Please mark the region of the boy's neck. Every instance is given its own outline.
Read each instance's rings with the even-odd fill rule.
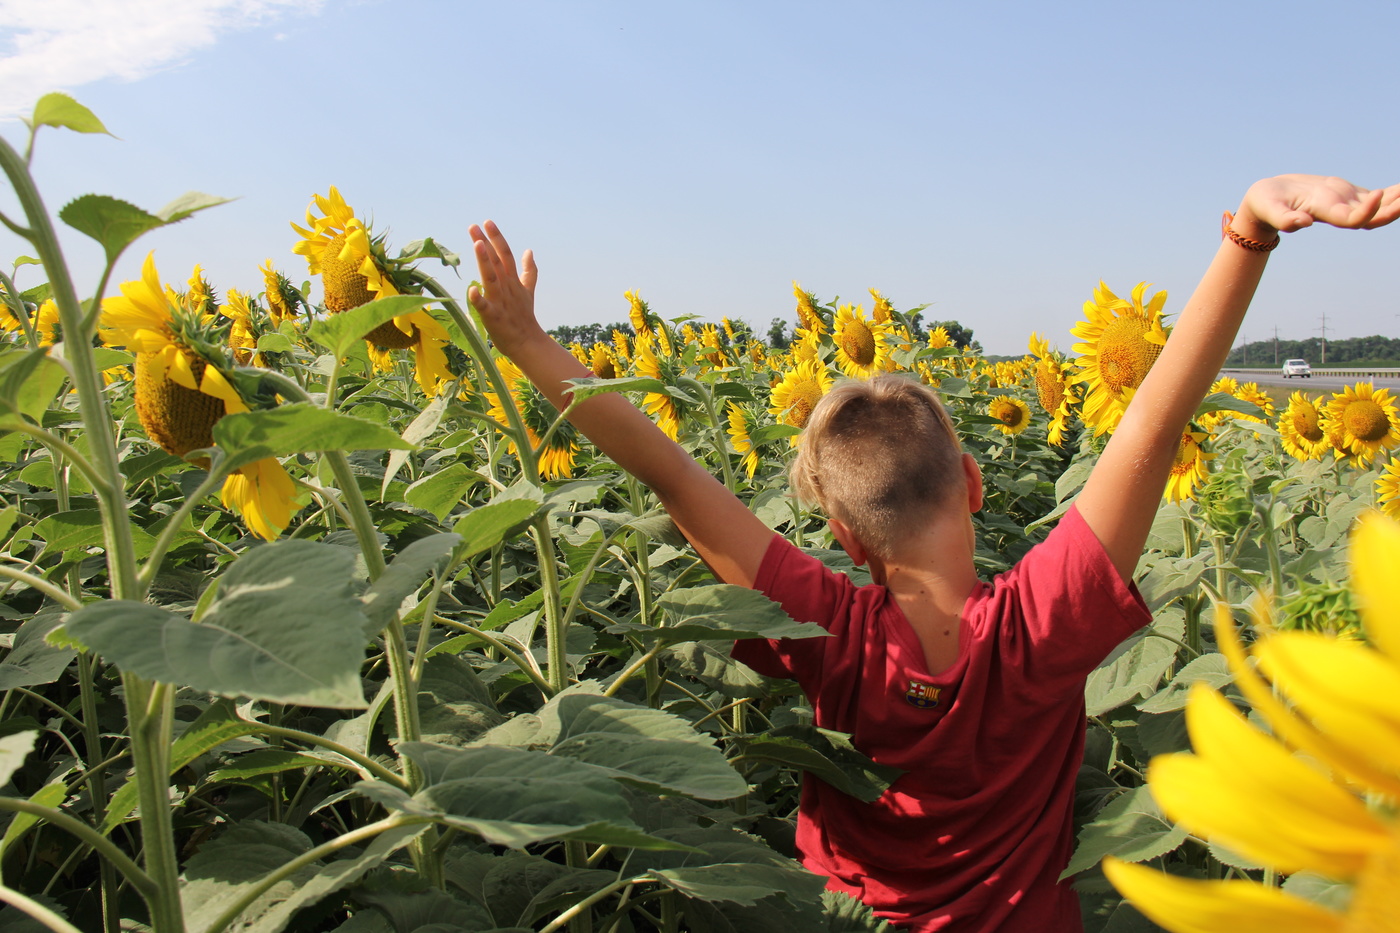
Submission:
[[[959,616],[967,598],[978,583],[974,562],[975,538],[970,514],[953,514],[933,523],[918,535],[903,542],[895,554],[886,559],[869,555],[869,567],[873,581],[886,586],[911,619],[922,609],[940,615]]]

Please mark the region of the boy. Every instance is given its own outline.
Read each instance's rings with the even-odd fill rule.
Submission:
[[[975,577],[971,516],[983,499],[978,466],[964,453],[934,392],[895,377],[847,384],[827,395],[812,413],[792,474],[798,494],[824,507],[834,536],[857,564],[869,563],[873,584],[859,589],[774,534],[725,488],[624,398],[610,393],[581,404],[570,418],[613,461],[647,484],[719,580],[766,592],[798,620],[821,623],[834,637],[793,642],[740,642],[734,654],[764,674],[797,678],[813,704],[818,725],[851,733],[864,754],[907,772],[878,801],[865,805],[813,779],[804,782],[797,841],[805,864],[899,925],[918,931],[1044,931],[1076,933],[1082,929],[1075,894],[1056,879],[1070,856],[1072,798],[1084,737],[1083,686],[1088,674],[1120,640],[1151,619],[1131,581],[1184,429],[1220,368],[1279,234],[1320,221],[1343,227],[1377,227],[1400,217],[1400,186],[1371,192],[1335,178],[1292,175],[1257,182],[1226,227],[1216,256],[1078,498],[1048,539],[990,586]],[[468,292],[494,342],[562,410],[565,380],[590,373],[541,329],[532,312],[537,269],[528,251],[521,272],[497,227],[470,228],[482,283]]]

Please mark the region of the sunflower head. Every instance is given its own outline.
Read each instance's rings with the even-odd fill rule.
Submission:
[[[1331,447],[1323,423],[1323,411],[1317,406],[1323,396],[1311,397],[1303,391],[1294,391],[1291,396],[1288,405],[1278,418],[1277,424],[1283,449],[1291,456],[1300,461],[1319,459]]]
[[[1346,453],[1361,463],[1368,463],[1380,450],[1394,447],[1400,443],[1400,414],[1397,410],[1394,398],[1387,389],[1374,389],[1372,383],[1357,383],[1334,395],[1327,405],[1327,414],[1338,450]]]
[[[651,331],[654,318],[646,301],[642,299],[638,291],[626,291],[623,296],[629,303],[629,318],[635,333],[640,335]]]
[[[863,307],[843,304],[838,310],[833,327],[832,337],[836,348],[836,363],[848,377],[863,379],[868,378],[878,372],[887,371],[891,365],[889,339],[892,328],[888,324],[865,320]]]
[[[1236,463],[1212,475],[1201,489],[1197,499],[1207,525],[1214,531],[1227,537],[1234,537],[1241,533],[1253,518],[1254,506],[1251,480]]]
[[[817,335],[826,333],[826,322],[817,308],[815,296],[811,293],[804,291],[796,281],[793,281],[793,292],[797,302],[796,311],[800,327]]]
[[[586,364],[596,377],[612,379],[619,375],[617,362],[612,352],[608,346],[600,342],[595,342],[588,354]]]
[[[1164,346],[1169,331],[1163,326],[1161,311],[1167,296],[1165,291],[1158,291],[1147,305],[1142,304],[1147,283],[1140,283],[1133,289],[1131,301],[1120,299],[1101,281],[1093,300],[1084,304],[1086,320],[1075,326],[1071,332],[1083,341],[1073,347],[1081,356],[1076,360],[1077,372],[1073,381],[1087,385],[1082,418],[1099,434],[1116,429],[1132,392],[1140,385]]]
[[[301,294],[291,283],[283,273],[274,269],[270,257],[259,270],[263,273],[265,291],[264,296],[269,312],[275,323],[294,318],[298,307],[305,303]]]
[[[1400,458],[1392,457],[1375,480],[1375,488],[1378,507],[1391,519],[1400,520]]]
[[[792,369],[785,372],[771,392],[769,410],[780,422],[801,429],[805,427],[818,401],[831,389],[833,380],[828,369],[817,360],[803,360],[795,363]],[[791,436],[790,442],[794,447],[799,443],[801,434]]]
[[[498,357],[496,363],[509,391],[509,398],[503,398],[495,392],[488,392],[486,396],[490,406],[487,414],[502,425],[510,426],[510,419],[505,405],[517,406],[527,434],[527,441],[537,454],[537,471],[542,478],[553,479],[571,475],[579,449],[577,429],[568,421],[562,421],[542,448],[541,439],[558,418],[558,411],[542,392],[529,381],[515,364],[506,357]],[[516,438],[511,438],[508,448],[519,456]]]
[[[757,413],[747,406],[730,401],[727,416],[728,425],[726,432],[729,436],[736,452],[742,455],[741,464],[748,478],[752,480],[761,461],[761,455],[757,445],[752,441],[752,434],[759,426]]]
[[[1209,435],[1203,431],[1193,431],[1189,428],[1182,434],[1170,472],[1164,495],[1167,500],[1173,502],[1194,498],[1196,490],[1208,475],[1207,462],[1216,456],[1206,451],[1203,446]],[[1211,507],[1219,505],[1216,499]]]
[[[992,398],[988,408],[988,414],[998,422],[997,429],[1006,436],[1021,434],[1030,423],[1030,408],[1022,399],[1004,395]]]
[[[869,292],[872,298],[872,320],[877,323],[888,323],[892,321],[894,310],[892,303],[875,288],[870,288]]]

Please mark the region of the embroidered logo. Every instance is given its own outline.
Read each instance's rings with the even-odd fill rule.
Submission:
[[[942,688],[926,683],[911,680],[909,688],[905,694],[905,699],[913,706],[923,709],[931,709],[938,706],[940,693]]]

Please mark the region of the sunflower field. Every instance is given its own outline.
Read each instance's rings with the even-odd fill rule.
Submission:
[[[221,199],[191,193],[152,213],[111,197],[87,194],[57,210],[57,220],[102,244],[107,268],[88,294],[73,281],[29,168],[36,133],[106,131],[94,114],[60,94],[38,102],[23,153],[0,138],[0,160],[23,214],[0,219],[34,248],[0,273],[0,601],[6,652],[0,663],[0,929],[65,931],[431,933],[451,931],[877,931],[886,925],[794,862],[794,819],[803,776],[871,800],[900,775],[861,754],[846,735],[819,729],[795,684],[760,677],[727,655],[734,638],[816,635],[757,593],[716,583],[645,489],[597,453],[484,337],[469,308],[430,274],[460,260],[433,237],[398,245],[375,233],[334,186],[318,195],[245,290],[144,262],[140,280],[110,283],[114,263],[142,235],[216,206]],[[1400,717],[1400,615],[1386,596],[1400,558],[1400,515],[1400,416],[1389,393],[1362,382],[1330,398],[1296,393],[1281,413],[1257,386],[1221,380],[1186,433],[1137,579],[1155,622],[1116,650],[1087,682],[1088,737],[1076,804],[1077,844],[1071,863],[1089,931],[1270,929],[1392,930],[1400,873]],[[823,521],[788,495],[785,473],[813,405],[837,380],[895,371],[937,387],[986,477],[987,503],[975,517],[978,569],[988,577],[1012,566],[1068,507],[1166,339],[1165,294],[1139,284],[1124,299],[1100,282],[1063,354],[1035,334],[1023,359],[991,362],[871,289],[869,305],[824,301],[794,285],[798,329],[784,348],[756,340],[741,322],[667,319],[632,291],[622,296],[632,326],[573,352],[593,370],[572,396],[625,392],[773,528],[861,583],[868,579],[834,544]]]

